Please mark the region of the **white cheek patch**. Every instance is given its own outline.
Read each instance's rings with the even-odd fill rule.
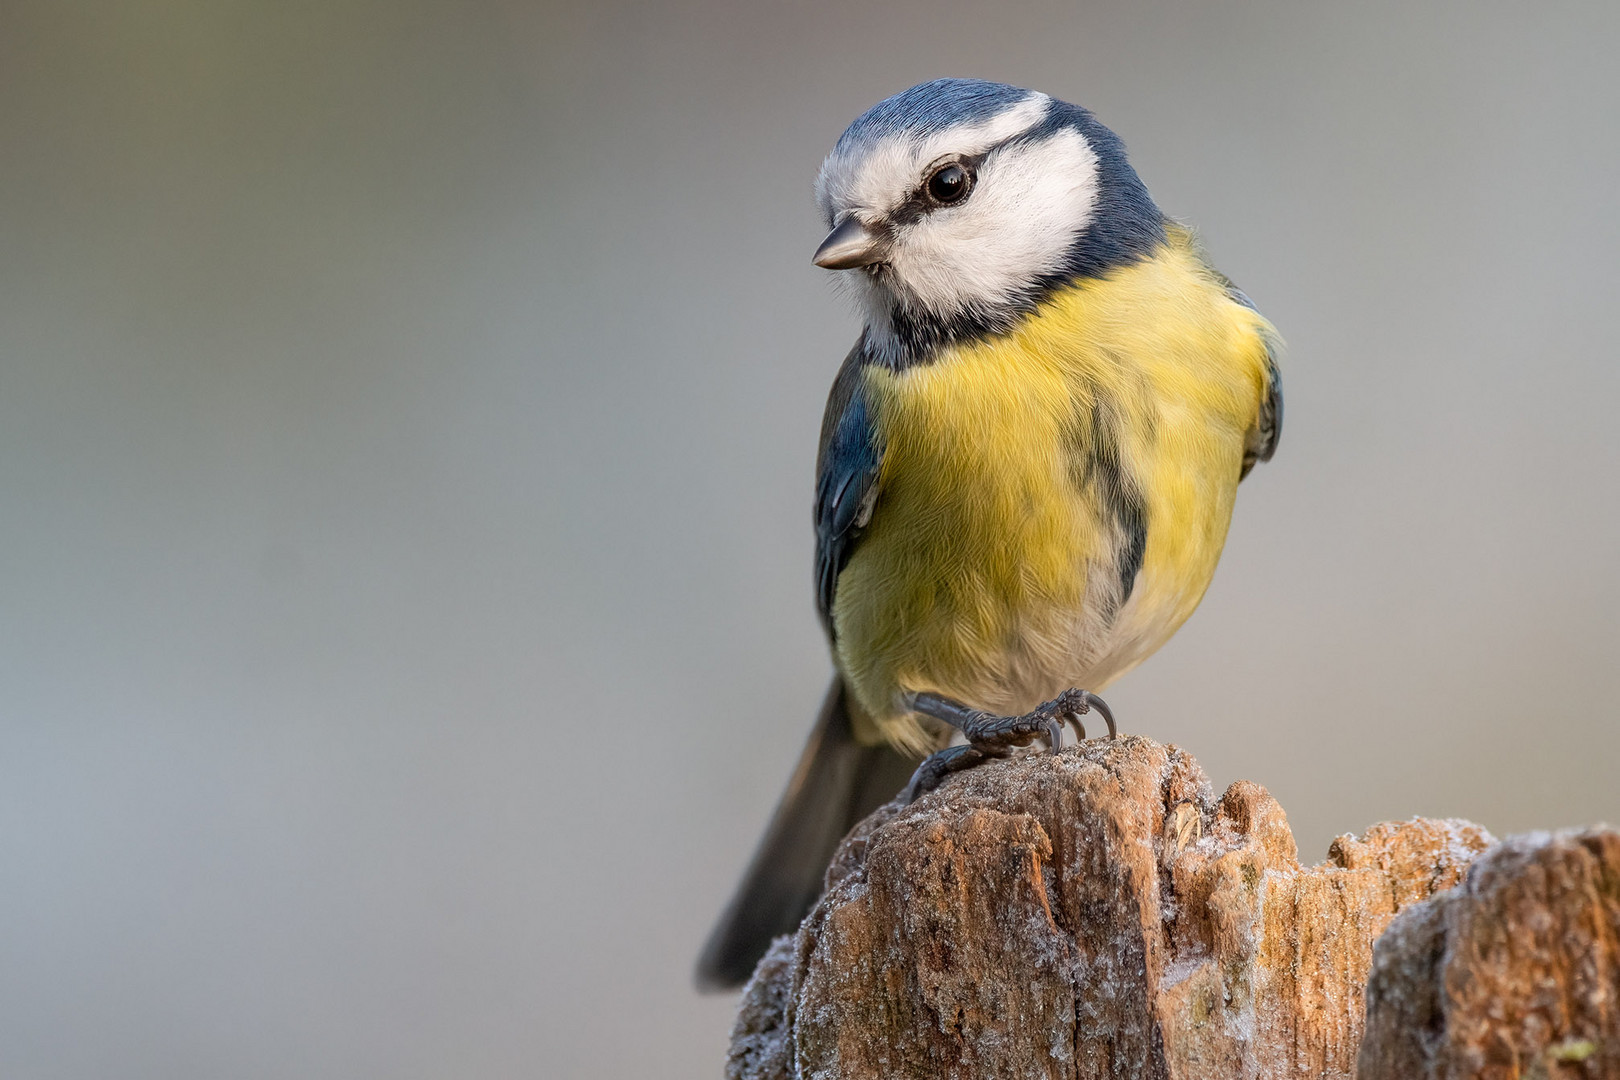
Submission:
[[[895,135],[873,144],[863,143],[835,149],[823,164],[816,183],[817,202],[829,224],[850,211],[873,222],[902,204],[915,190],[927,165],[946,155],[973,156],[1001,142],[1032,129],[1044,119],[1052,103],[1046,94],[1034,93],[1000,113],[977,123],[958,125],[925,135]]]
[[[1042,277],[1060,269],[1074,243],[1093,216],[1098,195],[1097,156],[1080,132],[1064,128],[1048,139],[1009,146],[984,161],[969,197],[960,206],[937,209],[900,230],[889,260],[893,270],[893,284],[902,303],[942,314],[993,310],[1025,297]]]

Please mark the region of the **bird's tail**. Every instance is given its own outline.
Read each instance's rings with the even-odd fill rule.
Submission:
[[[722,991],[745,982],[775,936],[795,930],[822,892],[825,871],[839,841],[857,821],[896,795],[909,779],[916,763],[885,745],[861,746],[854,737],[843,679],[835,676],[815,727],[756,852],[731,901],[713,929],[695,968],[699,988]]]

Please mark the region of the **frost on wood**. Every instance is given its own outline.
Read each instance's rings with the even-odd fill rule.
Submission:
[[[1376,946],[1368,996],[1368,1034],[1359,1061],[1361,1080],[1417,1080],[1620,1077],[1620,833],[1606,829],[1513,837],[1479,858],[1461,886],[1403,913]]]
[[[1363,995],[1375,939],[1398,911],[1456,883],[1491,837],[1468,823],[1415,820],[1336,840],[1327,863],[1302,869],[1282,808],[1259,786],[1239,781],[1217,800],[1198,764],[1181,750],[1133,737],[975,767],[908,808],[884,807],[857,827],[834,858],[826,894],[794,937],[779,940],[745,992],[726,1072],[733,1079],[937,1077],[1350,1078],[1362,1035]]]

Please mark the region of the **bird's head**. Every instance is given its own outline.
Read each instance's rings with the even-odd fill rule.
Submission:
[[[1149,254],[1164,240],[1164,221],[1114,135],[1086,111],[1033,91],[978,80],[940,79],[913,87],[872,107],[844,132],[822,166],[815,191],[830,232],[814,256],[817,265],[847,273],[867,311],[869,345],[899,362],[944,344],[1006,329],[1054,288]]]

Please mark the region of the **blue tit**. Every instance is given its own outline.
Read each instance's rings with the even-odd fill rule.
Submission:
[[[1188,230],[1163,216],[1127,159],[1122,141],[1086,110],[1028,90],[976,80],[944,79],[922,84],[877,104],[845,130],[822,167],[815,192],[829,231],[813,261],[842,275],[858,299],[866,325],[833,383],[822,427],[814,508],[816,600],[831,641],[837,671],[817,725],[743,883],[699,960],[699,983],[722,987],[743,981],[775,935],[792,930],[817,898],[833,847],[857,819],[899,792],[912,799],[955,770],[1039,739],[1056,749],[1064,724],[1093,709],[1115,728],[1098,692],[1157,650],[1192,613],[1212,580],[1241,478],[1275,452],[1283,413],[1275,332],[1245,295],[1208,263]]]

